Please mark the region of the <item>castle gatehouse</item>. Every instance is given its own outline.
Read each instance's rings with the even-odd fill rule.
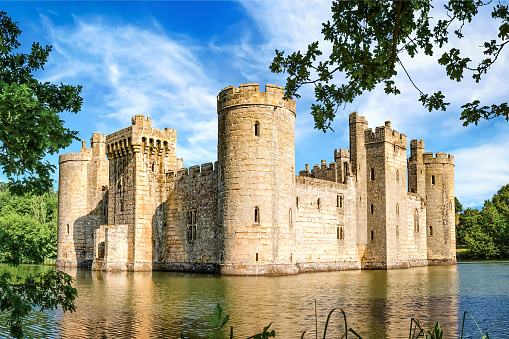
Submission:
[[[334,150],[333,159],[295,173],[295,101],[285,98],[283,87],[267,84],[263,93],[257,83],[224,88],[217,97],[218,129],[218,154],[216,162],[184,168],[176,153],[177,131],[169,128],[162,130],[151,127],[151,119],[140,115],[133,117],[131,126],[109,135],[94,132],[88,148],[83,140],[81,152],[60,155],[59,163],[58,267],[86,267],[94,270],[117,271],[162,270],[244,275],[296,274],[303,272],[361,269],[385,269],[455,263],[454,157],[443,153],[424,153],[424,140],[410,140],[410,158],[407,159],[407,136],[391,129],[390,121],[372,131],[364,117],[354,112],[349,117],[350,148]]]

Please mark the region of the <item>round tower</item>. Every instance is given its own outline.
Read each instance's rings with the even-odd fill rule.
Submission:
[[[432,153],[423,153],[423,160],[425,171],[426,213],[426,226],[428,259],[429,265],[456,262],[455,219],[454,186],[454,158],[451,154],[441,153],[437,153],[435,158]]]
[[[286,274],[297,273],[297,269],[293,262],[295,212],[295,146],[294,141],[295,101],[284,97],[284,88],[267,84],[264,92],[259,92],[259,84],[241,84],[237,89],[233,85],[222,90],[217,97],[218,123],[219,209],[219,223],[223,228],[224,236],[219,260],[221,273],[233,275],[258,274]]]
[[[87,176],[88,164],[92,158],[91,148],[85,148],[85,143],[83,140],[83,147],[79,153],[71,153],[60,155],[59,160],[59,179],[58,202],[59,206],[58,219],[58,228],[57,235],[58,239],[57,250],[57,259],[56,263],[57,267],[77,267],[86,266],[87,247],[86,238],[86,224],[83,217],[88,214],[87,189]]]

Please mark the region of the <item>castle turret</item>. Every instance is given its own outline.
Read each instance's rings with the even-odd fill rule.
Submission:
[[[122,270],[152,270],[153,262],[159,260],[157,249],[165,246],[166,216],[166,195],[165,186],[166,172],[175,171],[181,166],[181,162],[176,157],[176,130],[170,129],[161,130],[152,127],[150,118],[145,119],[144,115],[136,115],[132,120],[132,126],[123,129],[107,136],[106,143],[110,174],[109,181],[110,185],[108,219],[108,225],[126,225],[127,235],[127,242],[126,253],[117,253],[111,262],[107,262],[107,252],[103,269],[112,268]]]
[[[292,262],[292,254],[295,242],[295,232],[293,228],[295,213],[294,129],[295,113],[295,101],[284,97],[283,87],[267,84],[264,92],[259,92],[259,84],[244,84],[236,88],[232,86],[222,89],[217,98],[218,122],[219,207],[219,222],[224,230],[224,249],[222,255],[221,274],[247,274],[296,273],[297,269]]]
[[[374,133],[371,129],[365,130],[364,140],[366,149],[367,225],[366,231],[367,243],[367,249],[363,264],[363,268],[381,268],[400,267],[408,259],[401,256],[399,233],[399,227],[407,224],[406,213],[406,152],[407,136],[391,129],[390,122],[386,121],[384,126],[377,127]]]
[[[423,153],[423,160],[425,171],[426,203],[426,215],[428,254],[428,260],[429,264],[452,263],[456,261],[455,224],[454,180],[454,158],[451,154],[441,153],[437,153],[435,158],[432,153]]]
[[[91,147],[86,147],[86,142],[82,140],[82,148],[79,153],[71,153],[60,155],[59,160],[59,205],[58,228],[57,266],[82,267],[90,267],[93,259],[93,231],[106,222],[108,179],[108,167],[104,146],[105,136],[95,132],[91,140]]]
[[[408,188],[409,192],[418,194],[422,197],[426,197],[425,184],[425,172],[423,160],[423,155],[425,147],[425,142],[421,139],[419,142],[416,138],[410,141],[411,154],[408,160]]]
[[[364,137],[365,131],[367,129],[368,123],[364,116],[359,116],[357,112],[352,112],[349,117],[350,152],[350,174],[356,177],[356,189],[357,195],[356,204],[357,238],[359,257],[363,257],[368,239],[366,234],[367,222],[367,208],[366,167],[366,149]]]

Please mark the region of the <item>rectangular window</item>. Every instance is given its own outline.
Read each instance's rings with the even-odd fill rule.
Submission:
[[[189,242],[192,242],[197,239],[197,219],[196,214],[197,210],[195,209],[190,209],[189,211],[188,209],[187,224],[188,232],[187,236]]]

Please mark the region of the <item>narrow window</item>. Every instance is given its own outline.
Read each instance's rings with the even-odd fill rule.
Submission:
[[[289,212],[289,222],[291,225],[293,221],[292,216],[292,210],[290,207]]]
[[[396,182],[399,182],[399,170],[397,170],[396,173]]]
[[[343,227],[340,227],[340,240],[343,240],[344,237],[343,232]]]
[[[371,168],[371,180],[374,180],[375,178],[375,173],[374,168]]]
[[[157,246],[156,245],[156,241],[154,239],[153,241],[153,247]]]
[[[69,224],[67,224],[67,234],[69,234],[70,230]]]
[[[431,225],[429,228],[429,235],[432,236],[433,234],[433,229]]]
[[[197,220],[196,213],[197,213],[196,209],[189,209],[188,212],[187,223],[188,221],[188,241],[191,242],[197,239]]]
[[[399,226],[396,226],[396,237],[399,237]]]
[[[337,199],[336,204],[337,207],[340,207],[340,197],[341,196],[337,195]]]
[[[371,214],[375,213],[374,212],[374,206],[372,203],[370,208],[371,210]]]
[[[399,205],[397,202],[396,207],[396,215],[399,215]]]
[[[258,262],[258,253],[256,253],[255,256],[255,261]]]
[[[254,134],[255,136],[259,136],[260,130],[259,122],[257,120],[254,125]]]
[[[338,225],[337,230],[337,239],[340,239],[340,228]]]
[[[320,209],[320,198],[318,198],[317,201],[317,208]]]
[[[416,208],[414,215],[414,230],[415,232],[419,232],[419,214],[417,209]]]
[[[155,172],[155,162],[153,162],[152,165],[151,170],[152,168],[152,172]]]
[[[374,240],[374,231],[371,231],[370,234],[371,240]]]
[[[344,198],[341,194],[340,199],[340,208],[343,208]]]
[[[298,209],[299,205],[299,197],[296,197],[296,206]]]
[[[433,174],[431,180],[432,185],[435,185],[435,177]]]
[[[290,253],[290,262],[293,262],[293,253]]]
[[[255,223],[259,223],[260,221],[259,208],[257,207],[255,207],[254,212],[254,221]]]

